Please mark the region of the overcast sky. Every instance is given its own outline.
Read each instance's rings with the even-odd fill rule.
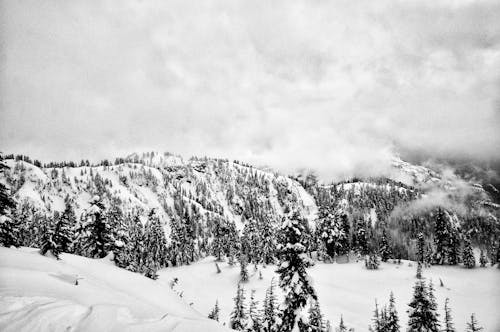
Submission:
[[[235,158],[288,171],[298,168],[311,168],[326,176],[334,177],[355,172],[377,172],[398,150],[430,156],[483,159],[500,159],[500,1],[387,1],[257,0],[186,1],[104,1],[0,0],[0,149],[5,152],[24,153],[43,160],[110,158],[136,151],[160,150],[189,155],[205,155]]]

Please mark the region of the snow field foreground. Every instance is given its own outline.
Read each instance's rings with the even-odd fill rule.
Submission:
[[[354,328],[358,332],[367,331],[372,319],[376,298],[380,308],[389,302],[389,295],[392,290],[395,297],[402,332],[406,331],[408,315],[406,311],[413,294],[413,287],[415,283],[416,265],[413,261],[411,267],[407,260],[400,265],[382,262],[378,270],[366,270],[363,262],[343,264],[330,264],[318,263],[308,271],[318,295],[323,316],[331,321],[334,327],[338,326],[342,314],[346,326]],[[461,267],[443,266],[433,266],[423,269],[423,277],[428,281],[432,279],[438,304],[439,321],[443,320],[445,298],[449,298],[454,323],[457,331],[465,331],[467,322],[470,318],[471,312],[475,314],[485,332],[500,332],[500,270],[495,267],[477,268],[470,270]],[[174,278],[179,278],[177,290],[183,293],[183,298],[200,312],[208,314],[218,299],[221,311],[220,316],[221,323],[228,322],[233,307],[240,270],[239,265],[230,266],[223,262],[218,262],[222,272],[217,274],[214,258],[208,258],[189,266],[163,269],[159,273],[160,277],[159,281],[165,283]],[[276,266],[258,267],[262,274],[262,280],[259,279],[259,272],[254,270],[253,265],[249,265],[248,269],[250,277],[249,282],[243,283],[246,293],[246,303],[248,304],[251,290],[256,289],[256,297],[261,307],[267,290],[273,277],[278,285],[278,275],[274,273]],[[444,287],[440,287],[440,279],[444,282]]]
[[[40,255],[37,249],[26,248],[18,249],[11,249],[0,247],[0,331],[30,332],[39,331],[196,331],[220,331],[225,330],[222,326],[199,313],[186,303],[165,284],[125,270],[117,267],[107,258],[96,260],[68,254],[61,254],[61,260]]]

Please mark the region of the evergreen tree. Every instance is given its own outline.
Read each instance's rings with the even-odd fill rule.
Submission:
[[[346,214],[337,212],[335,214],[330,207],[322,206],[319,212],[319,218],[320,218],[317,229],[317,236],[322,240],[328,254],[332,259],[337,255],[347,254],[349,251],[349,223]]]
[[[96,196],[92,199],[90,208],[86,211],[86,217],[79,230],[78,241],[82,244],[83,255],[92,258],[101,258],[105,257],[112,244],[111,231],[108,224],[106,223],[104,206],[99,196]]]
[[[336,330],[339,332],[347,332],[347,329],[345,325],[344,326],[343,317],[341,314],[340,324],[339,322],[339,328]]]
[[[424,281],[418,280],[414,287],[414,292],[412,301],[407,305],[411,308],[408,311],[409,316],[407,332],[439,332],[439,326],[435,311],[433,309],[433,302],[429,299],[429,295]]]
[[[244,255],[240,255],[240,281],[243,282],[247,282],[249,278],[248,270],[247,265],[246,257]]]
[[[219,317],[220,309],[218,303],[218,301],[216,301],[215,305],[211,312],[209,313],[208,318],[211,319],[218,321],[219,321]]]
[[[418,235],[417,240],[417,262],[421,262],[423,264],[425,260],[425,240],[424,236],[422,232],[421,231]]]
[[[368,248],[368,242],[366,234],[366,225],[365,221],[361,219],[356,224],[354,245],[360,255],[367,255],[369,251]]]
[[[449,298],[446,298],[445,303],[444,309],[445,311],[445,317],[444,324],[445,326],[443,332],[456,332],[454,325],[452,321],[451,310],[449,307]]]
[[[61,252],[68,248],[69,243],[71,243],[72,239],[72,231],[68,224],[66,219],[56,213],[53,218],[54,221],[51,222],[49,227],[43,238],[40,254],[45,255],[49,251],[58,259]]]
[[[383,327],[381,319],[377,301],[375,299],[375,307],[374,314],[372,320],[373,324],[373,328],[371,325],[369,328],[370,331],[377,332],[382,332],[382,327]]]
[[[280,286],[283,290],[285,298],[283,309],[280,330],[284,332],[291,331],[297,326],[300,328],[306,324],[302,322],[300,312],[305,306],[310,298],[316,300],[318,299],[305,269],[313,265],[306,255],[306,247],[304,235],[306,228],[305,224],[307,221],[300,218],[297,213],[293,213],[290,218],[285,217],[281,226],[282,236],[280,243],[278,247],[280,262],[277,272],[280,276]]]
[[[422,279],[422,264],[421,262],[417,262],[417,267],[416,278],[418,279]]]
[[[263,323],[265,332],[270,332],[275,330],[277,320],[279,312],[278,311],[278,307],[277,298],[275,292],[275,287],[274,278],[272,278],[270,287],[267,289],[264,304],[264,321]]]
[[[239,282],[238,284],[237,293],[234,299],[234,303],[235,305],[233,310],[231,314],[229,325],[231,329],[238,330],[245,330],[247,326],[247,319],[245,301],[245,292],[243,288]]]
[[[252,290],[251,293],[250,301],[250,305],[248,315],[250,325],[249,328],[251,331],[258,332],[262,331],[263,329],[262,321],[260,313],[258,309],[258,302],[255,298],[255,290]]]
[[[472,248],[471,243],[469,239],[464,240],[464,246],[462,254],[462,259],[463,263],[466,268],[474,268],[476,263]]]
[[[384,332],[399,332],[400,328],[398,314],[396,309],[395,300],[393,293],[391,291],[390,295],[386,321],[384,328]]]
[[[485,254],[483,249],[481,249],[480,252],[480,260],[479,260],[481,268],[482,267],[486,267],[487,263],[488,262]]]
[[[448,252],[449,232],[449,228],[447,224],[446,216],[441,208],[438,208],[435,217],[435,228],[434,235],[435,251],[433,256],[433,260],[435,264],[443,265],[448,259]]]
[[[370,270],[377,269],[378,269],[380,263],[379,262],[377,255],[374,253],[370,253],[366,259],[365,260],[365,267]]]
[[[309,331],[312,332],[323,332],[325,329],[323,321],[323,317],[321,313],[320,307],[318,301],[313,301],[309,309]]]
[[[17,247],[20,245],[19,237],[20,235],[20,226],[17,220],[12,219],[12,213],[15,209],[16,205],[15,201],[12,199],[11,194],[8,188],[0,181],[0,244],[6,247],[14,246]],[[0,174],[4,174],[5,170],[9,168],[3,161],[3,157],[0,153]]]
[[[391,255],[391,250],[389,246],[387,236],[386,231],[384,228],[383,231],[380,246],[379,253],[383,262],[387,262]]]
[[[467,327],[466,331],[469,332],[475,332],[482,331],[483,329],[483,328],[479,326],[474,314],[471,314],[471,317],[470,322],[467,322]]]
[[[148,221],[145,227],[144,232],[144,248],[145,246],[144,255],[145,253],[144,261],[149,261],[157,269],[165,266],[167,258],[166,257],[167,250],[165,234],[158,215],[156,213],[153,209],[148,216]]]
[[[61,252],[66,252],[70,253],[73,252],[73,243],[76,239],[75,231],[76,225],[76,218],[75,213],[72,206],[72,202],[67,195],[64,202],[65,204],[65,208],[63,212],[60,217],[61,219],[61,225],[66,232],[66,238],[61,238],[60,247]]]

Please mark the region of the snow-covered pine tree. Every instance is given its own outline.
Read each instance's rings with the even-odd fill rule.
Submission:
[[[348,228],[348,222],[347,217],[345,214],[338,212],[333,212],[332,208],[328,206],[321,206],[319,213],[319,223],[316,231],[319,239],[322,241],[326,249],[326,253],[333,259],[336,255],[342,255],[348,253],[349,249],[349,240],[348,233],[345,233],[345,229]]]
[[[409,315],[408,326],[407,332],[439,332],[439,326],[435,311],[433,309],[433,304],[429,297],[428,291],[424,281],[419,279],[415,284],[414,289],[413,300],[407,305],[411,308],[407,311]]]
[[[72,240],[72,230],[67,223],[67,219],[63,218],[57,212],[53,217],[43,238],[41,247],[40,252],[41,255],[45,255],[49,251],[58,259],[61,252],[64,252],[63,248],[68,248],[69,244]]]
[[[425,241],[424,234],[421,232],[420,232],[417,237],[417,262],[421,262],[423,264],[425,260]]]
[[[340,332],[346,332],[348,331],[346,326],[344,325],[343,316],[341,315],[339,326],[337,330],[335,331]]]
[[[451,225],[450,226],[449,234],[448,253],[447,251],[448,259],[448,264],[453,265],[457,265],[460,261],[460,235],[458,230]]]
[[[17,220],[12,219],[12,213],[15,209],[17,203],[12,199],[10,191],[1,181],[0,183],[0,244],[6,247],[14,246],[17,247],[21,244],[19,242],[20,226]],[[5,170],[9,168],[3,161],[3,157],[0,153],[0,174],[4,174]]]
[[[219,317],[220,309],[218,304],[218,300],[217,299],[214,307],[211,311],[208,316],[208,318],[214,320],[219,321]]]
[[[422,279],[422,264],[421,262],[417,262],[417,267],[416,278],[418,279]]]
[[[377,300],[375,300],[375,309],[373,313],[374,313],[372,320],[373,324],[372,326],[369,326],[369,330],[375,332],[382,332],[382,323],[378,306]]]
[[[379,264],[379,260],[376,254],[377,253],[370,253],[366,259],[365,257],[365,267],[370,270],[378,269],[380,262]]]
[[[356,250],[358,254],[364,256],[364,255],[368,254],[369,250],[368,249],[368,243],[366,233],[366,223],[364,219],[360,218],[355,222],[353,238],[353,249],[355,249]]]
[[[432,279],[429,281],[428,290],[428,296],[431,307],[430,307],[433,312],[437,320],[439,316],[437,309],[438,309],[438,306],[436,298],[434,292],[435,291],[434,286]],[[437,324],[438,324],[439,327],[439,321]]]
[[[262,318],[258,308],[258,302],[255,298],[255,290],[252,290],[251,293],[250,300],[250,304],[248,313],[249,325],[248,329],[254,332],[259,332],[263,331]]]
[[[478,322],[474,314],[474,312],[471,316],[470,320],[467,324],[466,332],[478,332],[483,330],[483,328],[479,326]]]
[[[247,320],[245,300],[245,291],[240,282],[239,284],[238,282],[237,293],[234,299],[234,308],[231,314],[229,324],[229,328],[236,330],[245,330],[247,327]]]
[[[301,218],[299,214],[296,212],[289,217],[284,217],[281,229],[281,240],[279,245],[278,245],[280,264],[276,272],[280,275],[280,286],[283,290],[285,299],[283,305],[283,311],[281,317],[281,324],[279,330],[284,332],[291,331],[296,327],[301,328],[307,324],[302,321],[301,309],[303,310],[309,299],[318,300],[306,271],[307,268],[313,265],[312,261],[307,257],[304,235],[306,228],[305,224],[307,221]]]
[[[445,313],[444,322],[444,330],[441,332],[456,332],[452,319],[451,312],[451,310],[449,306],[449,298],[446,298],[445,303],[444,309]]]
[[[70,253],[73,252],[73,243],[76,239],[75,231],[76,225],[76,216],[69,196],[66,196],[64,201],[65,207],[63,212],[60,217],[63,220],[61,221],[65,228],[67,232],[67,239],[61,239],[60,248],[61,252],[66,252]]]
[[[465,239],[464,242],[464,247],[462,253],[462,260],[465,268],[474,268],[476,264],[475,259],[472,248],[471,243],[469,239]]]
[[[392,291],[391,290],[389,301],[389,305],[387,311],[387,313],[386,322],[384,326],[385,330],[383,331],[388,332],[399,332],[400,330],[399,319],[395,303],[395,299]]]
[[[448,252],[449,232],[449,228],[447,222],[446,217],[442,209],[439,207],[436,212],[435,217],[435,223],[434,238],[435,250],[433,256],[433,263],[441,265],[445,264],[448,259]]]
[[[387,236],[385,228],[384,227],[383,231],[379,248],[379,254],[381,257],[382,262],[387,262],[391,255],[391,250],[389,245]]]
[[[147,223],[144,230],[144,245],[145,249],[144,252],[146,256],[144,260],[149,260],[155,264],[159,268],[166,266],[166,256],[167,250],[165,234],[158,215],[153,208],[149,214]]]
[[[265,332],[270,332],[275,330],[279,314],[278,308],[278,304],[276,295],[275,290],[275,285],[274,278],[272,278],[271,283],[269,287],[266,292],[264,303],[264,311],[263,324]]]
[[[84,220],[78,236],[78,240],[82,245],[83,255],[92,258],[101,258],[105,257],[112,246],[111,230],[105,219],[105,208],[100,197],[95,195],[90,202],[91,206],[86,212]]]
[[[483,249],[481,249],[480,252],[480,257],[479,261],[480,263],[480,267],[486,267],[486,266],[488,262],[485,254]]]
[[[249,276],[247,264],[247,260],[246,256],[242,255],[239,256],[240,268],[240,281],[243,282],[247,282],[249,278]]]
[[[309,332],[321,332],[325,331],[324,321],[323,318],[318,301],[313,300],[309,308],[308,316],[309,318]]]

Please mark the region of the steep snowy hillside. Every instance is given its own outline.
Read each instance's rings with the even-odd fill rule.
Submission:
[[[6,181],[10,186],[17,201],[24,206],[25,211],[33,210],[50,214],[55,211],[63,212],[65,199],[71,202],[77,217],[88,208],[90,199],[95,195],[103,197],[108,203],[117,198],[124,213],[135,213],[145,217],[153,208],[162,216],[168,231],[170,218],[180,218],[183,211],[176,210],[176,202],[190,205],[189,214],[195,214],[206,223],[211,217],[221,218],[230,222],[235,222],[238,229],[243,228],[242,217],[250,218],[251,209],[263,209],[277,221],[287,209],[293,206],[301,211],[302,215],[312,221],[316,215],[316,208],[313,198],[296,182],[287,177],[230,161],[217,159],[192,159],[185,161],[180,157],[169,154],[147,153],[142,155],[134,154],[106,166],[52,167],[39,167],[24,161],[6,160],[5,163],[11,168],[7,172]]]
[[[95,260],[68,254],[63,254],[60,260],[39,255],[38,250],[28,248],[18,249],[11,249],[0,247],[0,330],[20,332],[53,331],[202,331],[225,331],[224,327],[213,320],[209,320],[192,308],[170,289],[168,285],[116,267],[108,258]]]

